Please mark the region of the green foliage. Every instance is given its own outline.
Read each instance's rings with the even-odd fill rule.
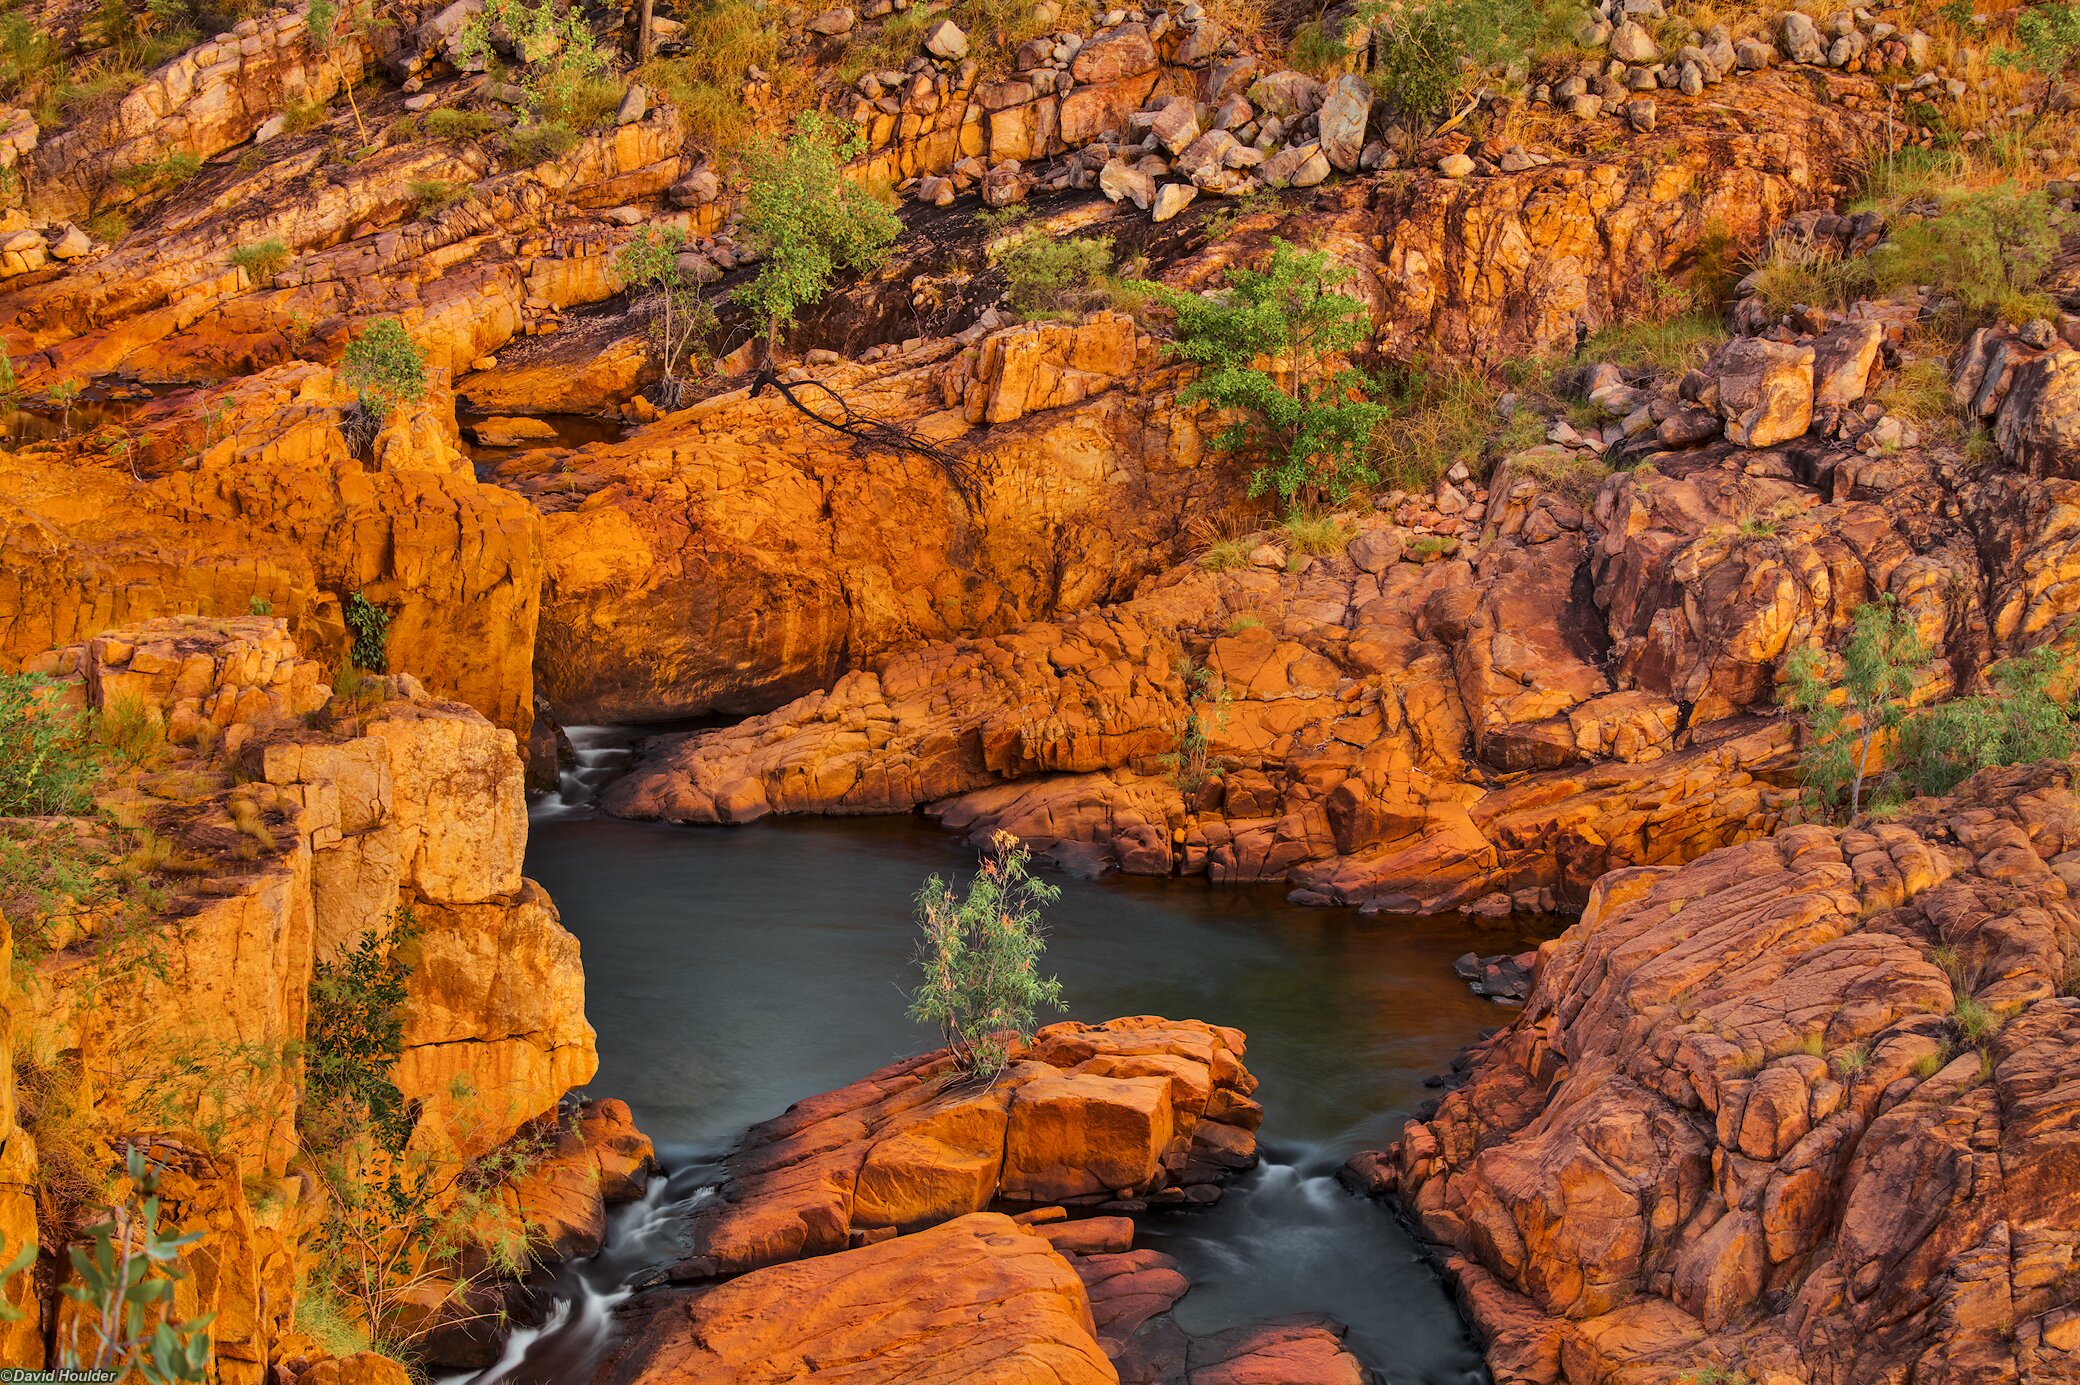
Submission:
[[[2050,647],[2041,647],[1997,667],[1992,673],[1992,693],[1958,698],[1926,710],[1908,721],[1903,731],[1899,756],[1901,776],[1916,792],[1933,795],[1946,793],[1981,768],[2068,757],[2077,747],[2071,710],[2051,695],[2050,686],[2064,671],[2064,660]]]
[[[109,244],[119,243],[129,232],[129,220],[117,209],[103,209],[92,214],[79,223],[92,239]]]
[[[422,218],[454,204],[468,195],[468,188],[451,182],[435,179],[415,179],[408,183],[405,196],[413,205],[415,216]]]
[[[1806,646],[1795,652],[1785,665],[1786,705],[1805,720],[1807,733],[1801,753],[1800,772],[1812,809],[1829,816],[1846,795],[1850,821],[1862,816],[1865,784],[1880,738],[1897,729],[1906,717],[1905,701],[1912,689],[1915,671],[1930,657],[1910,618],[1889,596],[1858,608],[1852,618],[1852,632],[1844,648],[1839,678],[1831,678],[1827,658],[1817,647]]]
[[[1952,1030],[1957,1042],[1966,1047],[1978,1046],[1993,1036],[2002,1027],[2002,1016],[1970,995],[1959,995],[1955,1001],[1952,1017]]]
[[[1111,237],[1080,237],[1058,238],[1037,227],[1029,227],[1012,235],[991,256],[1007,276],[1009,306],[1024,319],[1072,319],[1108,301],[1119,289],[1111,274],[1114,256]]]
[[[1176,315],[1177,335],[1169,350],[1200,367],[1200,375],[1179,397],[1242,413],[1244,420],[1224,430],[1214,441],[1221,449],[1247,451],[1265,459],[1251,475],[1251,495],[1272,491],[1289,507],[1318,491],[1339,502],[1378,477],[1366,458],[1368,443],[1391,410],[1371,400],[1376,384],[1342,362],[1369,337],[1369,317],[1363,304],[1336,289],[1351,276],[1321,252],[1307,252],[1277,238],[1266,270],[1230,269],[1225,290],[1205,297],[1152,283],[1135,284]]]
[[[85,747],[83,718],[61,706],[62,685],[40,674],[0,672],[0,816],[44,816],[73,814],[85,811],[96,772]]]
[[[7,1289],[14,1277],[34,1264],[38,1254],[37,1244],[32,1240],[22,1246],[4,1266],[0,1266],[0,1323],[24,1321],[26,1315],[6,1299]],[[0,1254],[5,1254],[5,1238],[0,1236]]]
[[[165,190],[188,181],[200,171],[202,160],[190,152],[173,152],[158,160],[118,168],[114,173],[115,180],[134,190],[143,191]]]
[[[1431,4],[1393,8],[1376,4],[1359,9],[1358,18],[1371,24],[1374,61],[1368,76],[1380,99],[1408,129],[1412,142],[1417,142],[1472,94],[1495,65],[1558,49],[1568,43],[1567,26],[1580,16],[1563,5],[1508,3],[1503,0],[1435,0]]]
[[[316,962],[310,983],[305,1060],[305,1099],[301,1110],[308,1132],[336,1142],[365,1130],[392,1153],[402,1149],[411,1132],[412,1115],[390,1074],[402,1055],[403,1033],[401,1010],[411,972],[403,956],[417,935],[416,919],[407,907],[392,913],[387,930],[368,932],[337,960]]]
[[[567,131],[591,128],[610,113],[620,98],[620,88],[606,79],[607,58],[598,45],[579,5],[550,0],[487,0],[482,10],[464,25],[459,42],[461,58],[471,66],[489,67],[506,51],[518,65],[517,82],[523,93],[521,126],[563,126]]]
[[[2016,47],[1996,51],[1992,58],[1997,64],[2028,70],[2040,77],[2039,114],[2047,105],[2058,78],[2068,71],[2080,55],[2080,5],[2059,3],[2025,6],[2016,18],[2013,34]]]
[[[630,294],[632,307],[646,318],[646,328],[662,372],[660,391],[664,405],[677,408],[690,381],[685,378],[689,368],[698,369],[718,324],[713,307],[705,301],[701,281],[681,267],[679,256],[686,251],[686,235],[679,227],[645,228],[616,254],[615,271]]]
[[[559,122],[545,121],[527,123],[509,128],[501,138],[501,146],[508,160],[518,167],[531,167],[560,156],[576,146],[580,137],[569,127]]]
[[[149,1385],[204,1381],[212,1348],[206,1330],[214,1313],[176,1324],[169,1316],[177,1280],[183,1276],[177,1262],[181,1250],[203,1239],[201,1231],[171,1236],[160,1229],[160,1204],[157,1192],[158,1171],[134,1145],[127,1154],[127,1172],[139,1204],[112,1207],[108,1218],[81,1230],[89,1245],[68,1248],[73,1277],[61,1290],[85,1310],[72,1319],[69,1342],[57,1353],[62,1369],[112,1370],[117,1378],[133,1370]],[[81,1328],[92,1330],[91,1349],[81,1352]]]
[[[255,616],[267,616],[272,614],[273,608],[271,601],[266,597],[259,595],[255,595],[248,599],[248,613]]]
[[[493,127],[492,119],[484,113],[448,107],[442,107],[426,112],[421,118],[419,128],[426,138],[438,140],[471,140],[487,134]]]
[[[416,401],[423,393],[426,382],[424,356],[397,318],[380,318],[370,322],[347,346],[339,372],[341,381],[355,390],[361,413],[379,424],[400,406]]]
[[[744,157],[747,184],[739,219],[744,239],[763,258],[756,277],[735,294],[764,324],[769,353],[801,308],[821,299],[841,269],[860,274],[882,265],[902,226],[895,214],[860,185],[845,178],[840,167],[863,147],[857,136],[843,138],[818,116],[804,115],[796,131],[784,141],[762,138],[747,147]]]
[[[1173,783],[1188,800],[1196,796],[1208,781],[1222,772],[1211,760],[1212,736],[1225,724],[1227,704],[1233,699],[1211,668],[1186,656],[1180,662],[1185,691],[1186,712],[1177,729],[1176,749],[1164,757]]]
[[[387,634],[391,619],[390,612],[370,601],[362,592],[348,594],[343,604],[343,618],[352,638],[349,653],[353,667],[373,673],[383,673],[387,666]]]
[[[1032,877],[1027,870],[1030,852],[1010,833],[996,832],[978,870],[962,895],[937,875],[929,878],[915,900],[922,936],[918,957],[924,980],[907,1012],[913,1021],[938,1025],[959,1069],[969,1075],[994,1079],[1008,1059],[1011,1038],[1030,1039],[1038,1007],[1061,1008],[1059,981],[1039,976],[1037,963],[1045,947],[1038,919],[1042,908],[1058,897],[1058,889]]]
[[[1973,319],[2001,316],[2015,322],[2037,316],[2055,316],[2055,305],[2040,292],[2040,284],[2058,250],[2061,218],[2055,215],[2044,191],[2003,187],[1948,198],[1939,215],[1907,221],[1891,230],[1888,243],[1868,257],[1872,289],[1887,294],[1925,283],[1957,299]]]
[[[290,253],[286,244],[278,238],[269,238],[258,242],[242,246],[233,251],[228,262],[234,267],[244,269],[256,283],[264,283],[289,264]]]
[[[1213,543],[1200,558],[1201,564],[1209,570],[1217,572],[1241,567],[1247,564],[1251,548],[1248,540],[1237,538],[1224,538]]]

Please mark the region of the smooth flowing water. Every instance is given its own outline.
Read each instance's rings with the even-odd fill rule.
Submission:
[[[1203,1333],[1285,1312],[1324,1311],[1351,1325],[1350,1345],[1390,1383],[1422,1385],[1485,1381],[1485,1368],[1446,1292],[1388,1209],[1342,1191],[1332,1175],[1350,1153],[1387,1144],[1458,1049],[1509,1013],[1472,995],[1449,969],[1455,956],[1526,946],[1523,935],[1453,920],[1385,918],[1289,906],[1277,890],[1215,888],[1202,881],[1058,880],[1063,896],[1048,912],[1048,968],[1060,976],[1072,1019],[1143,1013],[1204,1019],[1243,1028],[1264,1109],[1263,1162],[1211,1210],[1147,1215],[1140,1241],[1177,1257],[1194,1286],[1175,1314],[1186,1329]],[[918,819],[783,820],[727,829],[623,823],[555,799],[537,810],[527,861],[581,942],[601,1067],[590,1091],[626,1098],[675,1178],[615,1217],[608,1251],[562,1274],[565,1297],[548,1329],[524,1334],[479,1384],[579,1381],[611,1330],[609,1309],[646,1265],[667,1261],[677,1212],[712,1174],[714,1160],[748,1124],[937,1041],[904,1017],[914,939],[910,900],[927,875],[967,871],[975,856],[955,838]],[[581,781],[610,771],[616,737],[589,734]],[[566,800],[585,798],[579,783],[566,781]]]

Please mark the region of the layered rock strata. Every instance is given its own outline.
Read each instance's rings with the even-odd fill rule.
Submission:
[[[1476,1050],[1468,1081],[1404,1134],[1384,1173],[1443,1252],[1502,1381],[1583,1383],[1720,1370],[1762,1381],[2061,1381],[2080,1373],[2080,1315],[2072,1296],[2080,1223],[2079,917],[2071,898],[2080,864],[2080,803],[2072,764],[1983,771],[1950,800],[1917,802],[1898,818],[1857,828],[1798,827],[1676,867],[1618,871],[1598,883],[1580,922],[1541,950],[1536,987],[1520,1019]]]

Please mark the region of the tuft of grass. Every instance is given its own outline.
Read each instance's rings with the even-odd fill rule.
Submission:
[[[291,255],[286,244],[278,238],[269,238],[261,241],[238,247],[229,255],[229,263],[234,267],[244,269],[255,283],[264,283],[288,265]]]
[[[113,244],[124,238],[129,233],[129,222],[121,212],[114,209],[105,209],[92,214],[80,223],[83,229],[95,240]]]
[[[1959,996],[1956,1002],[1952,1017],[1952,1028],[1959,1042],[1966,1046],[1976,1046],[1991,1038],[2002,1026],[2002,1018],[1998,1013],[1971,996]]]
[[[1918,1079],[1927,1080],[1935,1076],[1946,1064],[1948,1060],[1947,1048],[1925,1054],[1916,1060],[1912,1067],[1912,1072]]]
[[[1869,1051],[1867,1045],[1859,1043],[1843,1050],[1835,1055],[1832,1061],[1832,1066],[1837,1075],[1846,1080],[1855,1078],[1865,1070],[1869,1061]]]
[[[425,112],[420,119],[420,131],[427,139],[464,141],[476,139],[489,133],[495,125],[488,114],[448,107],[442,107]]]
[[[1225,538],[1214,542],[1199,559],[1202,566],[1216,572],[1241,567],[1247,564],[1251,546],[1247,540],[1238,538]]]
[[[330,116],[329,107],[323,102],[308,98],[292,98],[285,103],[282,114],[284,119],[283,129],[285,133],[298,133],[313,128],[322,123]]]
[[[406,195],[413,205],[415,216],[423,218],[454,204],[468,195],[468,187],[436,179],[417,179],[407,185]]]
[[[1341,553],[1351,540],[1353,534],[1336,517],[1328,515],[1310,515],[1295,511],[1281,523],[1280,530],[1290,555],[1326,556]]]
[[[532,167],[569,152],[579,141],[579,135],[568,126],[555,122],[539,122],[509,129],[503,137],[502,146],[508,161],[516,167]]]

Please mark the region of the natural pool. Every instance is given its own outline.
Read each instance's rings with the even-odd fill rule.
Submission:
[[[1063,896],[1048,912],[1048,968],[1061,977],[1071,1019],[1153,1013],[1233,1024],[1249,1035],[1247,1061],[1262,1083],[1264,1163],[1212,1210],[1148,1215],[1140,1241],[1177,1257],[1195,1286],[1176,1311],[1182,1326],[1202,1333],[1284,1312],[1324,1311],[1351,1324],[1350,1345],[1390,1383],[1473,1382],[1487,1375],[1450,1298],[1388,1209],[1342,1192],[1332,1175],[1349,1153],[1387,1144],[1456,1051],[1508,1013],[1472,995],[1449,967],[1462,952],[1516,950],[1523,935],[1451,919],[1402,919],[1293,907],[1274,889],[1215,888],[1200,880],[1058,879]],[[920,819],[774,820],[737,828],[689,828],[615,821],[554,799],[536,812],[527,862],[581,942],[601,1065],[591,1092],[625,1097],[677,1178],[616,1218],[612,1245],[596,1262],[564,1272],[571,1298],[546,1334],[528,1334],[482,1382],[582,1381],[622,1280],[670,1257],[671,1205],[701,1181],[708,1164],[747,1125],[937,1040],[904,1018],[913,944],[911,898],[928,875],[968,870],[974,852]],[[594,733],[587,756],[596,778],[613,740]]]

